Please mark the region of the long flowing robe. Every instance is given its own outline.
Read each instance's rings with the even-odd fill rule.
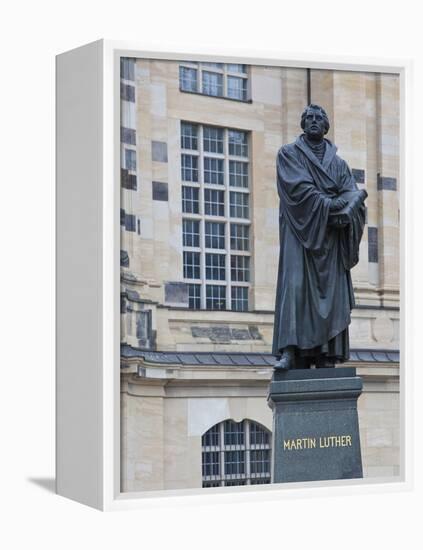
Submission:
[[[345,228],[338,228],[327,225],[331,200],[343,192],[358,189],[347,163],[336,155],[337,147],[327,140],[323,161],[319,161],[305,141],[302,135],[295,142],[282,147],[277,154],[277,182],[280,201],[280,250],[272,353],[278,357],[286,346],[295,346],[297,355],[316,357],[323,355],[339,363],[349,359],[349,346],[348,329],[351,319],[351,311],[354,306],[354,296],[350,273],[351,268],[358,263],[359,247],[365,221],[364,205],[357,210],[352,221]]]

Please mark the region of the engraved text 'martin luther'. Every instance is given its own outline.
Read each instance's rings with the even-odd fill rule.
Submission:
[[[283,439],[283,450],[291,451],[294,450],[302,450],[320,448],[345,447],[352,447],[352,435],[331,435],[317,438],[311,437],[291,439]]]

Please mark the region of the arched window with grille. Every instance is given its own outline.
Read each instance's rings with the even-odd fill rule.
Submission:
[[[240,423],[233,420],[226,420],[210,428],[202,437],[202,487],[208,487],[262,484],[270,483],[271,437],[271,432],[258,423],[244,418]]]

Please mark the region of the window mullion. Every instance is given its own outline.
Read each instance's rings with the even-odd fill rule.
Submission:
[[[229,138],[228,129],[225,127],[224,134],[224,154],[225,158],[224,163],[224,174],[225,196],[225,215],[226,219],[225,230],[225,248],[226,260],[225,264],[226,268],[225,275],[227,285],[226,288],[226,309],[231,310],[231,280],[230,273],[231,275],[230,256],[230,228],[229,224],[230,216],[229,171]]]
[[[251,477],[250,453],[250,422],[249,420],[245,420],[245,458],[246,484],[250,485]]]
[[[219,427],[220,429],[219,438],[220,436],[220,453],[219,451],[220,465],[221,479],[222,485],[225,485],[225,471],[224,450],[224,422],[221,422]]]
[[[200,188],[199,195],[201,220],[200,225],[200,246],[201,250],[200,255],[200,276],[202,284],[200,290],[200,306],[202,309],[206,309],[206,285],[205,281],[206,277],[205,270],[205,225],[204,218],[205,214],[204,203],[204,177],[203,172],[204,168],[203,155],[204,155],[203,148],[203,126],[199,125],[198,128],[198,137],[199,167],[199,180]]]

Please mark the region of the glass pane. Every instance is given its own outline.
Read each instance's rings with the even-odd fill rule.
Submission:
[[[194,213],[199,214],[199,189],[191,187],[183,186],[182,189],[182,209],[184,213]]]
[[[230,192],[230,216],[240,218],[249,218],[249,197],[247,193],[234,192]]]
[[[236,130],[228,130],[229,150],[229,154],[235,156],[248,157],[248,147],[247,132],[240,131]]]
[[[218,476],[220,473],[219,452],[202,452],[202,473],[203,477],[214,476]]]
[[[200,252],[193,252],[183,251],[183,272],[184,278],[193,279],[200,279]]]
[[[183,181],[198,182],[198,158],[197,156],[182,154],[181,157],[181,176]]]
[[[225,264],[226,256],[223,254],[216,254],[206,253],[205,257],[206,273],[206,279],[211,280],[226,280],[225,271]]]
[[[223,63],[219,63],[203,62],[202,65],[204,67],[206,67],[218,69],[220,70],[223,69]]]
[[[217,446],[219,446],[220,442],[219,440],[220,438],[220,424],[216,424],[216,425],[209,429],[202,437],[202,447]]]
[[[270,450],[250,450],[250,466],[251,474],[270,474]]]
[[[220,191],[209,189],[204,189],[204,210],[206,215],[224,216],[224,191]]]
[[[245,425],[244,420],[238,423],[232,420],[226,420],[224,426],[224,445],[244,445],[245,438],[244,433],[245,429]]]
[[[219,97],[223,96],[223,76],[222,74],[203,71],[202,76],[202,93],[213,96],[219,96]]]
[[[226,286],[216,285],[206,285],[206,308],[213,310],[222,310],[226,309]]]
[[[249,282],[250,276],[249,277],[250,267],[250,258],[247,256],[231,255],[231,280],[234,281]]]
[[[180,74],[180,87],[182,91],[186,91],[195,92],[198,90],[197,77],[197,69],[185,67],[180,66],[179,70]]]
[[[191,220],[183,220],[183,246],[195,247],[199,247],[200,245],[199,225],[199,221]]]
[[[245,73],[246,71],[246,66],[243,64],[227,64],[227,70],[228,72],[241,73]]]
[[[248,287],[237,287],[231,286],[231,309],[235,311],[248,311]]]
[[[136,151],[134,150],[129,149],[125,149],[125,168],[128,170],[135,171],[137,170],[136,155]]]
[[[232,223],[230,229],[231,233],[230,238],[230,243],[231,249],[235,250],[248,251],[249,249],[249,225],[235,224]]]
[[[208,248],[225,249],[225,224],[216,222],[205,222],[205,247]]]
[[[229,160],[229,184],[232,186],[248,188],[248,163],[246,162]]]
[[[265,445],[270,445],[270,436],[269,432],[255,422],[250,422],[250,446]]]
[[[223,154],[223,128],[210,127],[206,126],[203,129],[203,145],[204,151],[208,152],[217,153]]]
[[[201,307],[201,285],[199,284],[189,284],[188,286],[189,300],[189,308],[192,309],[200,309]]]
[[[227,76],[227,94],[229,98],[242,100],[246,100],[247,84],[247,79],[231,76]]]
[[[185,122],[181,122],[181,148],[185,149],[198,150],[198,129],[197,125]]]
[[[120,75],[122,79],[131,80],[132,82],[135,78],[135,59],[131,58],[121,58],[120,65]]]
[[[204,182],[206,183],[224,185],[224,160],[208,157],[204,157]]]
[[[224,453],[225,465],[225,475],[238,475],[245,474],[245,451],[235,450],[237,451],[227,451]]]

